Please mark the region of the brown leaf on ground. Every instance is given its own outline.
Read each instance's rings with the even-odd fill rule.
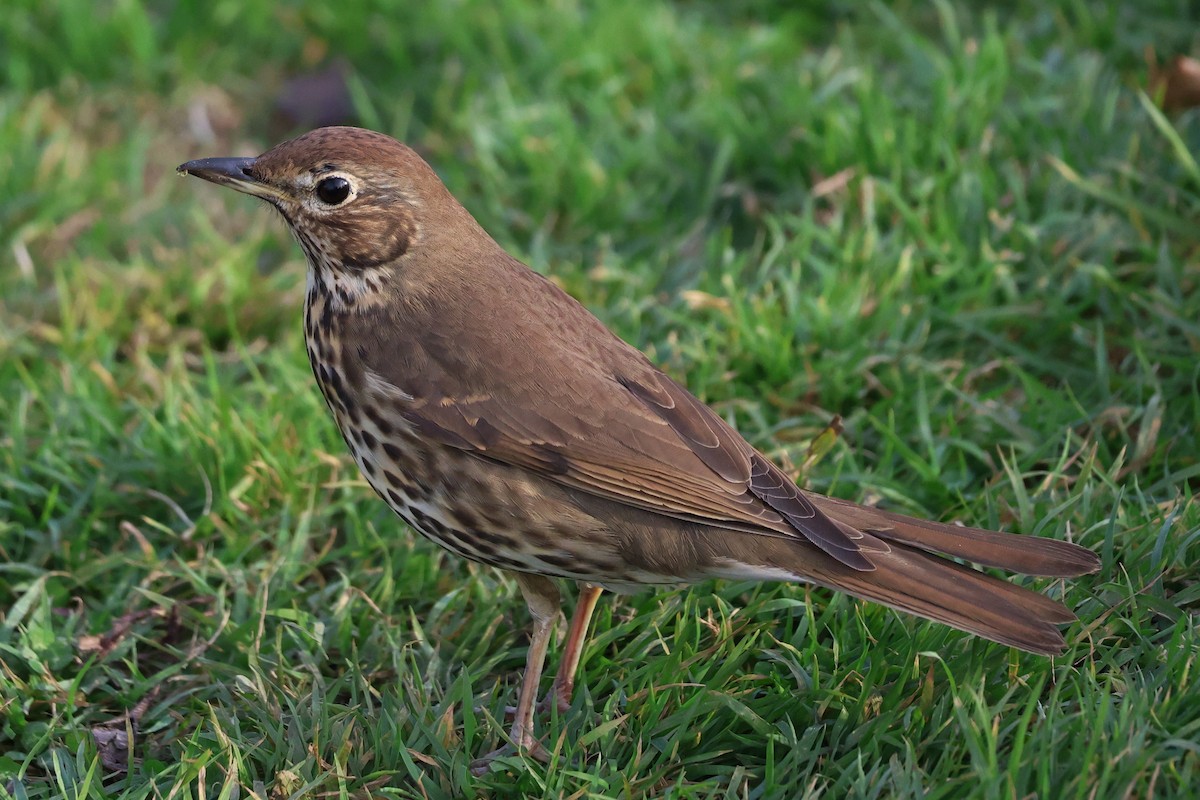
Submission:
[[[105,657],[122,641],[137,622],[153,617],[166,617],[167,610],[160,607],[155,607],[149,609],[136,611],[121,616],[114,620],[108,631],[101,635],[89,634],[81,636],[77,643],[77,648],[81,654],[85,656],[94,654],[101,658]]]
[[[1186,56],[1176,56],[1160,69],[1154,50],[1149,48],[1146,55],[1149,69],[1149,93],[1167,113],[1177,113],[1200,105],[1200,61]]]
[[[82,657],[94,655],[101,659],[109,655],[130,632],[136,624],[148,619],[165,620],[165,629],[160,641],[165,644],[178,641],[182,636],[182,627],[180,617],[180,604],[176,603],[169,608],[163,608],[158,606],[128,613],[114,620],[108,631],[102,634],[87,634],[80,636],[76,643],[77,649]],[[204,598],[193,598],[182,605],[199,605],[209,602]]]
[[[130,744],[129,730],[123,727],[93,727],[92,733],[103,767],[110,772],[126,772],[129,764]]]
[[[162,690],[162,684],[155,686],[126,714],[92,727],[91,732],[104,768],[112,772],[123,773],[127,771],[131,762],[131,748],[134,739],[138,734],[141,719],[149,708],[158,698]]]

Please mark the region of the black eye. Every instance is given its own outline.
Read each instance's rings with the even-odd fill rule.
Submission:
[[[351,188],[349,181],[342,177],[335,176],[323,179],[316,185],[316,194],[321,201],[328,205],[337,205],[343,202],[348,196]]]

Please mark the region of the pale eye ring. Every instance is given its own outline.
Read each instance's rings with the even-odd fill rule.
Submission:
[[[349,196],[351,188],[350,182],[346,178],[339,176],[333,176],[322,179],[316,186],[316,194],[319,200],[327,205],[334,206],[341,204]]]

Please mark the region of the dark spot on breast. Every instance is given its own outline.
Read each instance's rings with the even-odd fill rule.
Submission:
[[[410,509],[419,527],[428,534],[439,539],[444,540],[450,538],[458,538],[457,533],[453,531],[438,520],[430,515],[415,507],[411,507]]]
[[[410,484],[400,475],[390,470],[384,469],[384,477],[391,486],[401,489],[407,489]]]
[[[465,529],[470,530],[479,528],[482,524],[482,519],[470,508],[461,504],[454,509],[454,515],[455,521]]]
[[[528,571],[528,566],[521,562],[504,554],[494,553],[488,553],[487,557],[490,564],[497,567],[510,569],[517,571]]]
[[[354,397],[349,393],[341,374],[337,369],[328,369],[326,379],[340,401],[344,408],[349,409],[355,406],[356,402]]]
[[[382,413],[380,413],[373,405],[366,405],[364,408],[366,415],[375,425],[381,436],[386,437],[391,436],[395,430],[393,426]]]
[[[575,557],[571,555],[559,552],[542,552],[537,554],[537,558],[541,561],[558,568],[567,569],[578,566],[579,560]]]
[[[478,529],[473,531],[474,536],[483,541],[499,546],[512,546],[512,541],[510,537],[482,529]]]
[[[320,375],[317,373],[317,383],[328,406],[335,416],[340,414],[344,415],[345,411],[340,402],[330,388],[328,384],[320,379]],[[353,443],[343,429],[343,437],[349,446],[353,447]]]
[[[320,319],[320,326],[324,331],[331,332],[334,326],[334,317],[332,308],[332,304],[327,301],[322,304]]]

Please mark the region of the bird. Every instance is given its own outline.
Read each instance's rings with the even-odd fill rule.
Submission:
[[[714,411],[550,280],[506,252],[447,189],[434,170],[413,149],[382,133],[354,127],[324,127],[279,144],[256,157],[208,158],[185,162],[177,171],[265,200],[280,212],[307,258],[304,336],[312,373],[364,479],[410,528],[456,555],[512,573],[533,618],[526,663],[507,744],[473,762],[479,772],[513,749],[543,759],[546,754],[535,732],[535,712],[554,704],[567,711],[593,610],[604,588],[617,592],[726,579],[807,583],[839,591],[1035,654],[1054,655],[1066,649],[1060,626],[1077,618],[1063,603],[974,567],[1064,579],[1098,571],[1102,563],[1091,549],[1059,539],[999,532],[921,519],[804,490]],[[560,580],[577,581],[580,593],[553,682],[543,702],[536,701],[550,638],[561,615]]]

